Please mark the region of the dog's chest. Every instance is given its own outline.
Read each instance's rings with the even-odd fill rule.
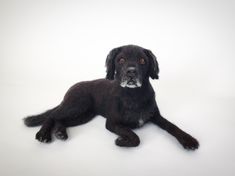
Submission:
[[[142,126],[152,117],[154,110],[153,104],[148,102],[149,101],[143,102],[138,102],[131,100],[126,100],[122,102],[121,107],[122,105],[121,122],[124,124],[129,126],[133,128],[141,127]]]
[[[134,111],[126,110],[123,114],[122,119],[122,123],[123,123],[129,126],[134,128],[143,126],[147,121],[149,121],[150,118],[152,113],[150,112],[152,111],[143,111],[145,112],[138,111]]]

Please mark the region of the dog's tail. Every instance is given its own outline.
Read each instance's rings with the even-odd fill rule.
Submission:
[[[24,120],[24,124],[29,127],[33,127],[38,126],[43,124],[43,123],[49,116],[57,107],[54,108],[49,110],[41,114],[37,115],[29,116],[23,119]]]

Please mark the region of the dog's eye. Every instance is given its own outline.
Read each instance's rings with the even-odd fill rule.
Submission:
[[[144,65],[145,63],[145,61],[142,57],[139,61],[140,64]]]
[[[122,58],[119,60],[119,64],[122,64],[126,61],[124,60],[126,59]]]

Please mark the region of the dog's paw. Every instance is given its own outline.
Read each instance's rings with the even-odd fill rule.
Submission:
[[[40,131],[36,134],[36,137],[35,138],[39,141],[44,143],[48,143],[51,142],[52,138],[51,140],[51,136],[50,132],[46,132]]]
[[[140,141],[138,137],[134,138],[135,139],[130,139],[126,137],[120,137],[122,136],[118,137],[115,141],[115,144],[122,147],[135,147],[139,145],[140,143]]]
[[[55,131],[55,135],[57,139],[64,140],[68,139],[68,135],[67,135],[66,131],[65,131],[57,130],[59,131]]]
[[[195,150],[199,148],[199,143],[196,139],[191,136],[187,134],[184,134],[179,140],[179,141],[185,149],[190,150]]]

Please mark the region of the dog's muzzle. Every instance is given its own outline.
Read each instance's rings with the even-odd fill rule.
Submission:
[[[142,84],[141,83],[139,78],[138,77],[137,71],[135,67],[129,67],[126,72],[124,76],[122,77],[121,84],[120,83],[121,87],[135,88],[140,87],[141,87]]]

